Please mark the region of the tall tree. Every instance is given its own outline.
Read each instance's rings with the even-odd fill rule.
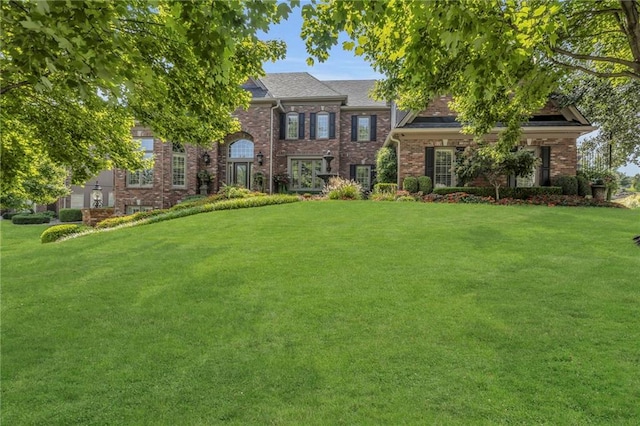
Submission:
[[[454,96],[453,105],[465,127],[465,131],[479,135],[485,134],[499,121],[507,125],[497,145],[506,152],[518,139],[521,123],[544,104],[552,92],[556,91],[562,76],[580,73],[610,80],[615,84],[640,80],[640,25],[638,0],[607,0],[595,2],[588,0],[447,0],[428,1],[412,0],[342,2],[335,0],[321,0],[317,3],[303,7],[304,22],[302,33],[312,58],[322,61],[327,58],[329,49],[338,42],[339,32],[345,32],[351,40],[343,44],[344,48],[364,57],[386,78],[377,85],[374,94],[379,98],[397,100],[400,107],[407,109],[422,109],[435,95],[450,94]]]
[[[251,96],[239,86],[250,76],[263,75],[263,61],[281,58],[286,50],[283,41],[260,41],[255,33],[288,16],[291,7],[271,1],[236,0],[220,2],[158,0],[94,1],[51,1],[18,0],[1,2],[2,45],[0,56],[0,117],[3,135],[2,139],[1,188],[3,193],[22,186],[22,181],[39,175],[39,165],[45,163],[68,168],[75,183],[82,182],[99,171],[113,167],[136,169],[145,166],[130,133],[134,119],[152,128],[158,137],[182,143],[208,145],[239,129],[239,123],[231,115],[239,107],[248,105]]]

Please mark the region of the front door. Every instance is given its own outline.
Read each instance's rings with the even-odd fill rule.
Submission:
[[[240,185],[246,188],[251,188],[250,184],[251,182],[251,167],[252,163],[248,162],[234,162],[230,163],[229,184],[232,185]]]

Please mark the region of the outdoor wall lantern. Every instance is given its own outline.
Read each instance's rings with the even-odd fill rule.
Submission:
[[[202,157],[203,161],[205,165],[209,165],[211,160],[209,154],[206,152],[205,152]]]
[[[93,206],[94,208],[98,208],[102,207],[103,199],[102,189],[97,180],[96,183],[94,187],[91,192],[91,197],[93,202]]]
[[[260,150],[259,152],[256,157],[257,157],[258,165],[261,166],[263,165],[264,156],[262,152]]]

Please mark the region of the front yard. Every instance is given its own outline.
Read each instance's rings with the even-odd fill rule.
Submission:
[[[59,243],[39,244],[44,225],[19,226],[1,221],[2,241],[2,424],[11,424],[454,424],[538,423],[559,424],[636,424],[640,416],[640,250],[631,239],[640,232],[640,211],[618,209],[325,201],[206,213],[166,222],[88,236]]]

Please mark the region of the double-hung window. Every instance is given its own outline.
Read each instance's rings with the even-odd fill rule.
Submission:
[[[298,139],[299,133],[299,113],[288,113],[286,117],[286,139]]]
[[[318,139],[329,139],[329,113],[318,113],[316,120],[317,120],[316,127],[317,127],[316,131],[316,135]]]
[[[153,187],[153,167],[148,168],[131,172],[132,171],[127,172],[127,187]],[[146,160],[153,159],[153,154],[154,138],[142,138],[138,140],[141,145],[140,149],[144,152],[143,157]]]
[[[450,149],[436,149],[435,152],[434,179],[434,187],[449,187],[453,186],[454,174],[453,165],[454,167],[454,151]]]
[[[184,146],[173,142],[172,155],[172,183],[173,187],[183,188],[186,187],[186,155]]]
[[[370,141],[370,116],[358,116],[357,119],[357,141]]]
[[[356,141],[360,142],[369,141],[375,141],[377,138],[376,133],[377,119],[377,115],[354,115],[351,116],[351,141]]]

